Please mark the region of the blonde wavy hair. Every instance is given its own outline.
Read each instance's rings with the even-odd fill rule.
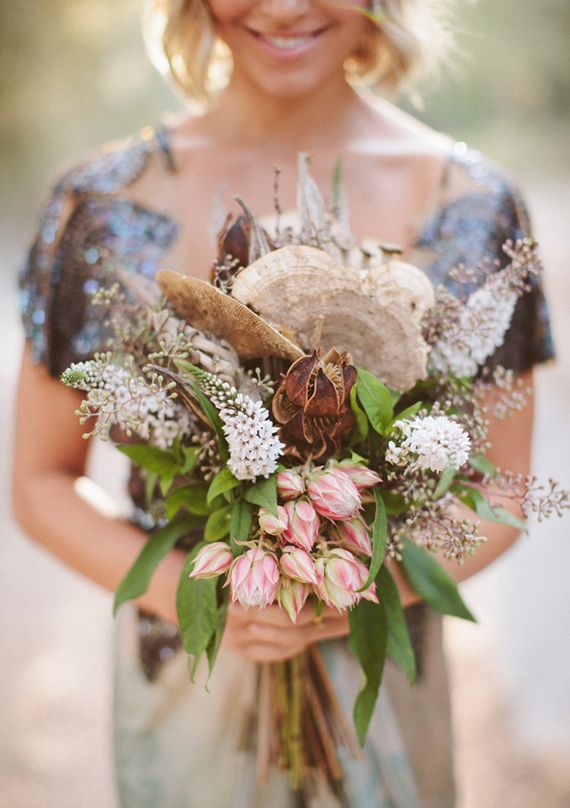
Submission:
[[[371,20],[359,48],[345,64],[348,79],[353,83],[375,88],[392,97],[402,92],[408,94],[417,106],[421,103],[416,88],[419,80],[434,78],[449,59],[453,42],[451,10],[455,0],[380,0],[371,4],[379,12],[377,21]],[[206,0],[148,0],[143,20],[143,31],[151,59],[164,74],[169,74],[175,85],[190,101],[202,106],[207,105],[213,94],[224,86],[231,71],[231,55],[225,44],[215,37],[213,23]]]

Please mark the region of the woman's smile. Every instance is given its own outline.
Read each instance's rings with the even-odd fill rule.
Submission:
[[[278,59],[294,59],[311,51],[318,42],[324,38],[326,34],[333,26],[327,25],[311,31],[280,31],[278,34],[255,30],[246,26],[245,29],[264,52]]]

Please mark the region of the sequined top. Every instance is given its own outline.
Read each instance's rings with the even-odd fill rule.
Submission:
[[[89,305],[90,294],[111,281],[113,268],[118,267],[152,278],[180,233],[183,223],[164,213],[139,203],[133,191],[149,171],[172,173],[177,170],[166,127],[160,127],[106,146],[65,173],[53,188],[36,235],[20,275],[21,307],[26,337],[30,341],[34,360],[43,363],[55,377],[72,362],[83,360],[104,347],[105,327]],[[407,258],[428,273],[433,282],[450,283],[448,272],[460,262],[472,268],[486,256],[503,264],[508,260],[500,246],[509,238],[513,240],[532,234],[526,205],[514,181],[481,154],[458,142],[448,155],[434,206]],[[546,304],[540,284],[534,282],[532,291],[519,300],[508,335],[491,361],[520,372],[554,356]],[[164,652],[177,647],[177,638],[172,628],[146,617],[141,624],[141,647],[147,670],[151,675]],[[416,645],[421,643],[420,623],[423,605],[409,611],[414,616]]]

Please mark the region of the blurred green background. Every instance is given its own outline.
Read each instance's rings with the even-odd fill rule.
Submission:
[[[17,315],[15,277],[53,179],[81,156],[105,141],[134,132],[183,107],[147,60],[138,21],[144,0],[9,0],[0,5],[0,171],[2,187],[0,302],[0,344],[6,358],[0,364],[0,456],[10,457],[12,412],[21,333]],[[475,626],[449,620],[446,626],[455,715],[457,771],[461,794],[459,808],[566,808],[570,803],[570,703],[568,699],[569,649],[560,639],[567,635],[569,549],[568,518],[537,525],[509,553],[463,587],[481,622]],[[569,487],[570,393],[570,290],[568,224],[570,188],[570,0],[457,0],[458,39],[464,55],[426,100],[422,112],[403,105],[431,125],[481,150],[522,183],[544,253],[559,362],[539,370],[534,465],[542,479],[552,475]],[[0,589],[0,646],[3,650],[0,683],[3,721],[0,733],[0,803],[13,808],[111,808],[115,805],[109,740],[111,596],[72,573],[32,543],[26,542],[9,513],[9,462],[0,463],[0,567],[5,573]],[[109,478],[109,456],[99,461],[101,477]]]
[[[144,52],[139,21],[143,0],[23,0],[2,4],[0,23],[1,64],[0,79],[2,170],[10,189],[10,211],[27,219],[29,200],[43,190],[55,171],[91,147],[156,121],[165,110],[178,110],[182,104],[152,67]],[[526,175],[556,173],[569,168],[567,152],[570,145],[570,3],[566,0],[481,0],[477,3],[459,0],[457,16],[458,40],[464,52],[457,71],[448,70],[437,90],[426,97],[425,109],[418,114],[430,124],[480,148],[513,172]]]

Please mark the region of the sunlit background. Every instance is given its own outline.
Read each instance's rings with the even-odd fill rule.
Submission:
[[[109,745],[111,597],[64,569],[24,538],[10,520],[7,498],[13,391],[21,338],[16,309],[15,277],[51,182],[65,167],[106,140],[133,132],[182,107],[148,62],[143,48],[138,19],[143,0],[21,0],[3,4],[0,14],[0,66],[2,199],[0,301],[3,463],[0,610],[3,657],[0,675],[3,720],[0,735],[0,803],[10,808],[108,808],[115,806]],[[464,585],[464,595],[481,620],[477,626],[448,621],[447,636],[453,687],[460,808],[559,808],[570,805],[570,726],[568,617],[570,613],[570,518],[537,526],[491,569]],[[570,5],[567,0],[483,0],[478,5],[464,4],[457,20],[465,56],[459,76],[447,76],[420,116],[432,125],[482,150],[519,180],[528,202],[547,268],[546,287],[550,297],[559,361],[539,370],[535,468],[542,477],[553,475],[569,487],[570,335],[570,231]]]

